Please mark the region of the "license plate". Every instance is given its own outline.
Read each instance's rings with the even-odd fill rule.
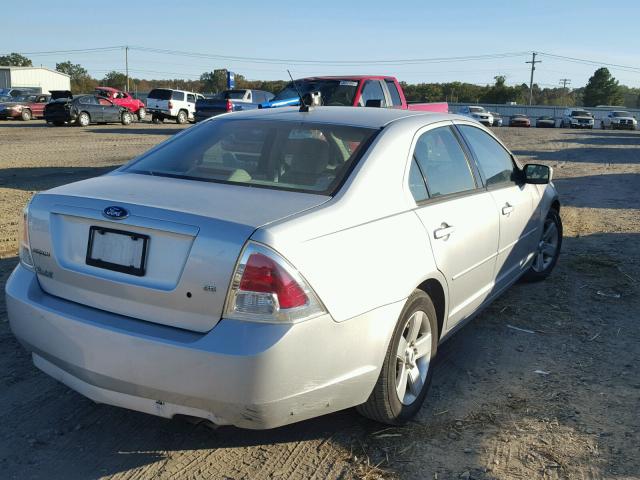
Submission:
[[[149,236],[137,233],[118,230],[95,226],[90,226],[86,260],[86,264],[137,276],[144,276]]]

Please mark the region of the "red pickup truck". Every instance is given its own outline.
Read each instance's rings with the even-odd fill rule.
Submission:
[[[95,91],[96,95],[109,99],[113,103],[128,109],[132,114],[137,116],[138,120],[143,120],[146,115],[146,110],[144,102],[134,98],[128,93],[119,90],[114,88],[101,86],[96,88]]]
[[[370,76],[327,76],[302,78],[289,83],[271,101],[260,104],[259,108],[272,108],[295,105],[299,105],[299,94],[304,97],[314,92],[320,92],[320,103],[325,106],[354,106],[392,108],[447,113],[449,105],[445,102],[408,104],[401,86],[395,77],[387,76]]]

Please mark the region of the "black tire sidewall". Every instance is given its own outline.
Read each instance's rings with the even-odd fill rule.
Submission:
[[[392,337],[383,368],[383,373],[386,377],[386,393],[392,414],[398,424],[402,424],[409,420],[420,410],[428,392],[433,373],[433,368],[437,350],[438,336],[437,319],[434,306],[428,295],[421,291],[416,291],[409,298],[399,318]],[[396,352],[400,337],[403,333],[405,323],[410,316],[420,309],[427,314],[431,326],[432,338],[432,348],[429,368],[422,391],[416,400],[410,405],[402,404],[395,389],[396,379]]]
[[[32,116],[32,114],[30,110],[28,109],[24,109],[21,114],[21,118],[23,121],[27,121],[31,120]]]

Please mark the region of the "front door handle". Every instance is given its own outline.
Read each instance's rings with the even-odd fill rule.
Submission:
[[[455,228],[456,227],[452,226],[447,225],[449,224],[443,223],[441,227],[435,230],[434,231],[434,238],[437,239],[444,239],[448,238],[451,234],[455,232]]]
[[[505,206],[502,207],[502,215],[508,215],[514,211],[514,207],[508,203],[506,203]]]

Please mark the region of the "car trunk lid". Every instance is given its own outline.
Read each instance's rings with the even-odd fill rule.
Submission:
[[[244,244],[256,228],[324,203],[329,197],[317,195],[261,189],[136,174],[116,173],[54,189],[36,196],[30,207],[30,239],[36,271],[43,290],[53,295],[96,308],[143,320],[200,332],[209,331],[221,319],[226,294],[237,259]],[[96,264],[93,260],[102,258],[110,263],[137,263],[132,254],[144,259],[143,272],[121,271],[111,265]],[[143,257],[130,247],[141,240],[147,244]],[[127,211],[119,218],[106,216],[110,207]],[[89,239],[100,236],[100,246],[92,246]]]

